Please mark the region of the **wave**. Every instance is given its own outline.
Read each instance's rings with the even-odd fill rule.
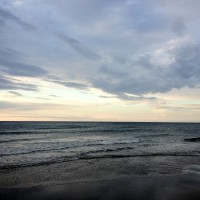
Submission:
[[[195,137],[197,138],[187,138],[183,140],[186,142],[200,142],[200,137]]]
[[[115,152],[125,150],[133,149],[136,147],[118,147],[120,148],[116,148],[112,149],[110,148],[106,149],[94,150],[88,151],[87,153],[83,153],[80,155],[83,155],[95,153],[110,152]]]
[[[151,133],[153,134],[149,133],[147,134],[143,134],[139,136],[143,138],[150,137],[165,137],[168,136],[166,137],[171,136],[174,134],[168,133],[161,133],[155,134]]]
[[[4,132],[0,132],[0,135],[8,135],[8,134],[29,134],[29,133],[32,133],[33,131],[4,131]],[[34,131],[35,132],[35,131]]]
[[[24,152],[20,152],[12,153],[14,152],[10,153],[4,153],[0,154],[0,157],[5,156],[21,155],[36,153],[45,152],[57,150],[62,150],[70,148],[68,147],[60,147],[62,148],[58,148],[44,149],[40,149],[32,150]]]
[[[185,167],[183,171],[183,172],[187,173],[191,173],[200,174],[200,166],[198,165],[190,165],[186,167]]]
[[[95,143],[97,145],[108,145],[123,144],[128,144],[139,143],[139,139],[137,138],[133,139],[127,140],[129,139],[124,140],[120,139],[116,139],[112,140],[114,139],[108,140],[101,140]]]
[[[166,157],[170,156],[171,157],[187,157],[187,156],[191,157],[195,157],[200,156],[200,154],[185,154],[171,153],[167,154],[156,153],[152,154],[113,154],[105,155],[91,156],[84,154],[78,155],[80,156],[75,156],[61,157],[59,158],[46,161],[42,161],[34,163],[29,163],[4,165],[0,166],[0,170],[10,170],[18,168],[29,167],[47,165],[59,163],[69,162],[74,161],[85,160],[89,160],[106,159],[110,159],[125,158],[144,157],[155,157],[159,156]]]
[[[138,143],[139,141],[139,139],[125,140],[121,140],[117,139],[119,140],[101,140],[96,142],[84,144],[74,145],[60,146],[61,143],[58,144],[56,148],[40,149],[29,150],[27,151],[16,152],[0,153],[0,157],[5,156],[20,155],[36,153],[48,152],[52,151],[56,151],[70,149],[76,148],[89,147],[113,145],[122,145]],[[66,144],[66,142],[62,142],[62,144]],[[52,144],[55,144],[55,142],[52,142]],[[127,147],[122,147],[125,148]]]
[[[21,155],[36,153],[48,152],[53,151],[57,151],[69,149],[71,147],[60,147],[62,148],[57,148],[45,149],[41,149],[24,152],[12,153],[4,153],[0,154],[0,157],[6,156]],[[130,149],[134,149],[136,147],[120,147],[122,148],[108,149],[103,149],[99,150],[89,151],[86,153],[93,153],[106,152],[117,151]],[[83,145],[81,146],[73,146],[74,148],[76,147],[80,147],[89,146],[91,145]]]
[[[133,154],[135,155],[127,154],[117,154],[103,155],[99,155],[95,156],[85,155],[81,157],[79,157],[79,159],[86,160],[94,159],[98,159],[115,158],[122,158],[139,157],[154,157],[158,156],[167,157],[167,156],[180,157],[191,156],[189,157],[196,156],[200,156],[200,154],[186,154],[170,153],[167,154],[163,153],[165,154],[159,153],[155,153],[151,154]]]
[[[43,161],[32,163],[15,164],[5,165],[0,166],[0,171],[2,168],[2,170],[6,169],[9,170],[26,167],[31,167],[36,166],[47,165],[52,164],[61,163],[69,161],[74,161],[80,159],[74,156],[72,157],[61,157],[57,159],[53,159],[48,161]]]
[[[25,138],[23,139],[20,138],[16,139],[10,139],[4,140],[0,140],[0,143],[9,143],[23,141],[30,141],[41,140],[41,138]]]

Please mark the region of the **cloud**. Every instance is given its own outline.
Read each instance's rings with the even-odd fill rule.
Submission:
[[[0,110],[7,109],[18,107],[13,103],[12,103],[5,101],[0,101],[0,109],[2,109]]]
[[[93,78],[91,81],[93,86],[101,89],[106,92],[116,95],[120,98],[126,100],[132,98],[124,94],[126,93],[139,95],[139,96],[150,93],[165,93],[175,88],[179,89],[185,87],[191,88],[200,86],[200,48],[200,44],[191,44],[189,45],[184,45],[171,50],[166,50],[169,55],[173,58],[173,62],[168,64],[167,63],[167,67],[153,65],[151,59],[152,55],[145,55],[141,57],[137,60],[132,61],[128,64],[133,66],[131,67],[124,67],[125,72],[120,72],[116,71],[117,65],[113,64],[111,68],[104,67],[100,68],[99,75],[100,78]],[[129,74],[125,71],[129,69]],[[100,75],[103,74],[103,76]]]
[[[180,19],[175,20],[172,24],[172,27],[171,28],[174,33],[178,36],[183,36],[185,33],[185,29],[186,29],[184,21]]]
[[[22,55],[18,52],[9,48],[1,49],[0,47],[0,71],[10,75],[17,76],[36,77],[38,77],[46,75],[48,72],[40,67],[29,64],[24,63],[20,62]]]
[[[195,111],[200,110],[200,104],[183,104],[185,105],[173,106],[169,106],[171,105],[165,106],[161,106],[157,108],[161,109],[176,111]]]
[[[83,56],[88,59],[95,60],[101,59],[100,58],[100,56],[92,51],[81,43],[80,41],[74,38],[61,34],[55,33],[56,36],[60,39],[66,43],[77,52]]]
[[[9,92],[11,93],[20,96],[18,92],[15,91],[18,90],[37,91],[38,89],[38,85],[34,83],[35,84],[28,84],[18,80],[14,80],[16,79],[11,77],[19,76],[26,77],[41,77],[47,75],[48,72],[40,67],[28,64],[23,63],[17,60],[21,60],[22,54],[19,52],[10,48],[4,48],[0,48],[0,70],[1,74],[0,79],[0,90],[16,90],[14,91]],[[6,77],[8,75],[10,78]]]
[[[1,47],[0,48],[0,60],[12,60],[20,58],[21,54],[17,51],[14,50],[10,48],[7,48],[3,46]]]
[[[57,98],[59,96],[55,95],[49,95],[52,97],[56,97]]]
[[[8,110],[10,109],[20,111],[20,110],[22,111],[37,110],[53,108],[59,108],[62,106],[58,104],[44,103],[34,103],[24,102],[16,103],[9,101],[0,101],[0,110]],[[65,104],[65,109],[67,109],[67,107]]]
[[[0,77],[0,90],[20,90],[35,91],[37,90],[37,86],[32,84],[21,83],[14,81],[11,80],[13,79],[9,79],[5,77],[1,76]]]
[[[139,96],[135,95],[130,95],[123,93],[119,94],[117,94],[117,97],[120,99],[128,101],[144,101],[142,100],[148,101],[152,101],[158,99],[155,97],[146,97],[142,95]]]
[[[116,4],[119,4],[123,1],[119,0],[108,0],[110,1],[104,0],[99,1],[97,0],[84,0],[86,1],[78,0],[75,1],[73,0],[64,1],[66,0],[60,0],[59,3],[58,3],[53,0],[44,0],[44,4],[48,3],[48,5],[53,7],[56,11],[61,13],[63,17],[67,16],[69,19],[75,21],[76,23],[80,23],[80,22],[84,25],[89,24],[93,22],[95,22],[100,18],[105,15],[105,12],[110,10],[108,9]]]
[[[7,10],[0,7],[0,23],[1,27],[7,20],[10,20],[16,23],[24,28],[28,30],[34,30],[35,28],[35,27],[29,24],[22,20],[18,17],[14,15]]]
[[[14,91],[9,91],[9,93],[14,95],[17,96],[22,96],[22,94],[18,92]]]
[[[47,71],[43,69],[40,67],[28,64],[21,63],[19,62],[4,60],[0,60],[0,69],[1,71],[6,73],[10,75],[17,76],[35,77],[37,77],[42,76],[47,74]]]
[[[112,76],[122,78],[123,77],[127,77],[128,75],[128,73],[126,72],[120,71],[116,71],[111,68],[110,68],[106,66],[102,66],[99,71],[100,73],[104,73],[103,74]]]
[[[66,87],[70,87],[82,90],[88,89],[89,86],[85,84],[74,82],[60,81],[54,80],[49,81],[51,82],[62,85]]]
[[[28,90],[28,86],[25,82],[15,85],[13,81],[6,79],[5,74],[11,77],[19,76],[26,77],[37,77],[45,81],[50,82],[79,90],[84,90],[91,87],[100,89],[116,97],[127,101],[132,100],[154,100],[153,94],[158,93],[166,93],[175,88],[179,89],[185,87],[191,88],[199,87],[200,62],[199,57],[200,50],[199,39],[199,31],[198,27],[200,14],[198,13],[199,1],[195,0],[188,3],[187,1],[177,2],[171,0],[167,1],[145,0],[132,0],[126,1],[116,0],[106,1],[90,0],[64,1],[44,0],[26,1],[16,6],[13,2],[8,0],[10,3],[5,7],[0,8],[0,23],[9,26],[2,26],[2,32],[0,37],[0,41],[3,44],[0,50],[0,70],[3,75],[2,77],[5,81],[0,87],[10,89],[14,88],[15,90],[24,88]],[[181,43],[181,45],[174,44],[168,45],[171,40]],[[37,82],[30,85],[30,89],[36,89]],[[32,26],[38,31],[27,31]],[[190,42],[184,43],[186,36]],[[53,74],[56,78],[48,78]],[[150,94],[153,96],[148,98],[146,94]]]
[[[163,14],[161,10],[157,9],[157,8],[152,1],[131,1],[135,3],[133,4],[129,4],[129,6],[127,6],[127,12],[130,18],[131,17],[136,20],[133,20],[129,21],[129,23],[130,27],[141,34],[146,34],[152,32],[162,32],[167,30],[168,26],[168,20],[167,16]],[[158,7],[162,6],[158,4],[157,4]]]
[[[193,45],[188,45],[178,49],[174,50],[175,58],[175,63],[171,66],[172,70],[174,73],[175,74],[183,80],[187,80],[187,83],[184,83],[192,87],[193,86],[200,84],[200,78],[199,80],[200,74],[200,56],[199,58],[200,52],[200,44],[191,44]]]

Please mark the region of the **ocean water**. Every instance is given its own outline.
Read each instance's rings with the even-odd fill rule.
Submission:
[[[200,123],[133,123],[89,122],[0,122],[0,169],[7,169],[30,166],[36,166],[54,163],[58,163],[74,161],[78,160],[101,159],[129,158],[134,157],[140,158],[149,157],[164,157],[168,156],[175,157],[187,157],[200,156],[200,143],[197,139],[191,141],[187,139],[200,137]]]

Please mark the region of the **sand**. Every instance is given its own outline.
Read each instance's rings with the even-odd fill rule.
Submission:
[[[97,199],[106,200],[176,200],[200,200],[200,168],[197,164],[200,162],[198,157],[192,159],[193,166],[186,166],[189,162],[188,158],[176,157],[176,159],[169,157],[162,158],[156,157],[147,162],[146,158],[121,159],[90,160],[60,163],[50,165],[27,167],[8,170],[0,170],[0,199],[5,200],[62,200],[66,199],[79,200],[99,200]],[[165,165],[164,167],[162,159],[165,159]],[[177,167],[177,163],[179,163],[179,167]],[[166,160],[168,164],[166,167]]]
[[[55,185],[49,186],[42,186],[11,188],[0,188],[0,199],[5,200],[15,200],[13,199],[22,200],[62,200],[66,199],[77,200],[140,200],[200,200],[200,174],[192,172],[184,174],[178,175],[171,175],[143,176],[145,175],[138,176],[134,176],[122,178],[117,178],[106,180],[97,180],[82,182],[78,182],[62,184]]]

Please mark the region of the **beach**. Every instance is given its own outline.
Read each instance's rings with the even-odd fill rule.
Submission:
[[[67,123],[23,122],[19,123],[13,122],[1,122],[1,141],[0,157],[1,161],[0,166],[0,199],[10,200],[11,199],[53,199],[57,200],[64,199],[110,199],[114,200],[122,199],[177,200],[195,200],[200,198],[200,167],[199,141],[198,137],[200,128],[200,124],[157,123]]]
[[[28,200],[36,200],[40,199],[49,200],[49,199],[56,200],[69,199],[86,200],[91,199],[99,200],[97,199],[118,200],[124,199],[131,200],[147,200],[198,200],[200,196],[200,168],[196,168],[198,169],[189,172],[177,175],[160,175],[148,176],[150,175],[131,176],[122,178],[118,178],[102,180],[95,180],[74,182],[68,183],[64,183],[49,185],[18,187],[0,188],[0,199],[9,200],[13,199]]]
[[[200,0],[52,0],[0,0],[0,200],[200,200],[200,27]]]
[[[36,200],[40,199],[49,200],[75,199],[79,200],[94,199],[99,199],[118,200],[122,199],[155,200],[198,200],[200,196],[200,166],[196,165],[184,166],[186,158],[179,157],[176,161],[184,168],[175,169],[173,165],[173,158],[166,158],[169,163],[169,168],[164,171],[162,165],[161,159],[158,156],[155,160],[149,159],[150,166],[145,166],[146,161],[142,161],[140,158],[125,159],[121,158],[109,160],[109,159],[99,161],[95,160],[77,162],[75,161],[64,163],[54,164],[43,166],[24,167],[10,170],[0,170],[0,199],[9,200]],[[193,163],[199,163],[199,157],[197,160],[193,159]]]

